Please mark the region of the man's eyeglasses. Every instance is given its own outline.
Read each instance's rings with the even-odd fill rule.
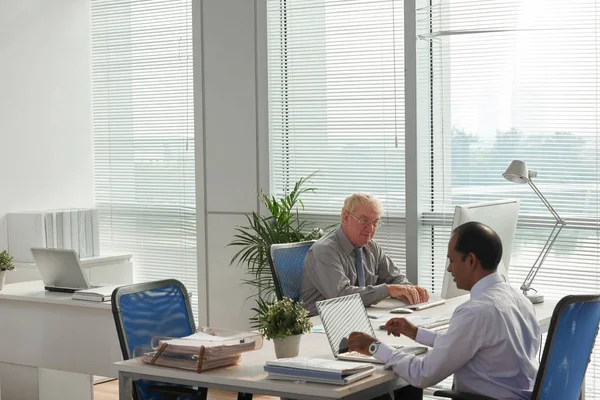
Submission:
[[[352,213],[348,212],[349,215],[353,218],[361,225],[366,225],[371,224],[374,228],[378,228],[379,226],[383,225],[383,222],[382,221],[378,219],[376,220],[360,219],[354,216]]]

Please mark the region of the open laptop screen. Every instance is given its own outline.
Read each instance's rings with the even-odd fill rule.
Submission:
[[[81,267],[77,253],[73,250],[69,249],[32,248],[31,250],[45,286],[47,290],[72,291],[91,288],[86,276]]]
[[[317,302],[316,305],[325,332],[333,352],[334,356],[348,351],[348,337],[350,333],[355,331],[362,332],[374,337],[375,333],[359,294],[353,294],[346,296],[340,297]]]

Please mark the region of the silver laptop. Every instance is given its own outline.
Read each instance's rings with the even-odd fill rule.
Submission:
[[[383,364],[384,362],[377,359],[375,357],[363,355],[355,352],[349,352],[348,343],[348,337],[351,332],[363,332],[371,336],[375,337],[375,333],[363,303],[358,293],[350,295],[317,302],[316,305],[325,332],[334,356],[338,359],[342,360],[367,362]],[[391,345],[401,351],[413,354],[419,354],[427,351],[427,347],[417,346],[409,346]]]
[[[88,289],[98,287],[90,284],[81,266],[77,252],[73,250],[67,249],[31,248],[31,251],[41,275],[46,290],[53,291],[73,293],[79,290]]]

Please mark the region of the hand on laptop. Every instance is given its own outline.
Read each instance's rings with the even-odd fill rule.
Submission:
[[[391,284],[387,285],[388,295],[391,297],[396,298],[405,302],[408,304],[416,304],[425,302],[429,300],[429,295],[426,289],[419,287],[420,286],[406,285]]]
[[[365,355],[370,355],[369,351],[369,347],[372,343],[377,341],[377,339],[369,335],[362,332],[352,332],[349,336],[348,341],[349,351],[353,351],[358,352]]]
[[[415,340],[417,333],[417,327],[404,318],[393,318],[388,321],[384,326],[388,333],[388,335],[392,334],[397,337],[403,335],[408,337],[413,340]]]

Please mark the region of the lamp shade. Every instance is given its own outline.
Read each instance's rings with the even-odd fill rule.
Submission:
[[[518,160],[513,160],[503,174],[504,178],[512,182],[519,183],[528,183],[530,176],[527,167],[526,162]]]

